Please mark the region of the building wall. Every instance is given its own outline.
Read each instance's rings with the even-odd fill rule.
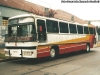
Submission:
[[[2,44],[4,44],[4,37],[7,30],[7,25],[5,26],[3,26],[2,22],[3,24],[3,17],[8,17],[8,18],[13,16],[23,14],[27,14],[29,12],[19,10],[17,9],[11,8],[4,6],[0,6],[0,48]],[[3,46],[4,46],[5,45],[3,45]]]
[[[0,9],[1,15],[0,16],[9,17],[15,16],[16,15],[28,13],[29,12],[19,10],[17,9],[7,7],[1,6],[0,5]]]
[[[29,12],[19,10],[17,9],[7,7],[3,6],[0,6],[0,26],[2,26],[2,18],[5,17],[11,17],[16,15],[25,14]]]
[[[0,15],[0,27],[2,24],[2,17]]]

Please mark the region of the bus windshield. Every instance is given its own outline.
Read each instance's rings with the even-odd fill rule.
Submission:
[[[34,23],[18,23],[20,24],[12,25],[8,25],[8,33],[5,38],[6,43],[7,41],[10,42],[10,41],[15,42],[19,42],[17,41],[21,42],[22,40],[22,42],[27,41],[36,41],[36,29]]]

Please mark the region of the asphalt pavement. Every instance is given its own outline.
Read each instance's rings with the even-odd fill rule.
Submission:
[[[39,60],[28,59],[24,58],[26,59],[20,59],[11,61],[3,62],[0,63],[0,75],[100,75],[100,47],[96,47],[98,48],[92,48],[90,52],[86,53],[86,52],[71,53],[66,55],[62,55],[56,59],[51,61],[52,60],[47,59],[49,58],[37,59]]]

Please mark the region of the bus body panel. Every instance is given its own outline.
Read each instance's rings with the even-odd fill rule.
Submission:
[[[51,56],[50,55],[50,46],[38,46],[37,51],[37,56],[38,58],[43,57]]]

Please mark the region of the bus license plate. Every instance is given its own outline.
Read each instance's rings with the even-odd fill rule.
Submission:
[[[19,52],[17,51],[13,51],[14,54],[15,52],[15,54]]]
[[[31,56],[31,53],[27,51],[25,51],[22,53],[26,56]]]

